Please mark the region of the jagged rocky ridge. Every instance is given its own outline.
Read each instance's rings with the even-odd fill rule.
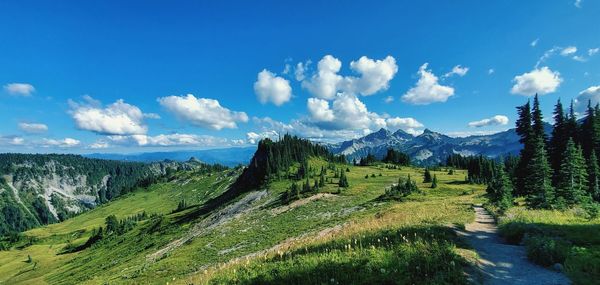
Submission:
[[[481,155],[493,158],[510,154],[518,154],[522,146],[519,142],[519,137],[513,129],[489,135],[477,135],[465,137],[452,137],[426,129],[421,135],[414,136],[401,130],[393,132],[383,128],[378,131],[357,139],[326,145],[333,154],[344,154],[349,161],[358,160],[370,153],[381,159],[385,155],[388,148],[392,148],[407,153],[411,158],[413,163],[420,165],[433,165],[444,161],[450,154],[460,154],[466,156]],[[547,134],[552,126],[547,125]]]

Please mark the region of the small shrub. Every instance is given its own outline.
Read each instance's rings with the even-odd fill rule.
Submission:
[[[588,220],[592,220],[598,218],[600,214],[600,205],[595,203],[593,203],[589,202],[591,203],[586,203],[582,205],[583,210],[584,210],[587,215],[586,217]]]
[[[511,222],[507,223],[500,224],[499,228],[501,236],[505,238],[506,242],[512,244],[519,244],[523,239],[526,233],[530,233],[535,230],[533,226],[520,222]]]
[[[528,259],[539,265],[546,266],[550,266],[556,263],[564,263],[570,251],[571,245],[563,240],[557,238],[553,238],[545,236],[536,235],[527,238],[525,241]]]
[[[592,250],[582,247],[573,247],[564,264],[565,269],[572,280],[574,284],[593,284],[598,282],[598,276],[600,276],[600,252],[597,250]]]

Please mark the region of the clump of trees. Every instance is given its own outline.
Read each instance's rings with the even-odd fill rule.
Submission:
[[[544,131],[543,118],[537,95],[531,108],[529,102],[522,106],[518,107],[519,115],[517,122],[517,132],[520,136],[524,147],[520,154],[521,158],[514,175],[516,195],[526,195],[528,205],[533,208],[563,208],[594,201],[599,202],[597,181],[598,169],[598,153],[600,149],[600,109],[597,104],[594,108],[589,101],[585,117],[579,125],[577,121],[572,102],[567,114],[564,110],[562,103],[558,101],[553,111],[554,122],[551,139],[547,137]]]
[[[400,177],[397,184],[391,187],[386,189],[385,192],[384,197],[398,199],[405,197],[412,193],[418,192],[420,191],[415,181],[411,179],[410,175],[408,175],[407,178]]]
[[[405,153],[389,148],[387,151],[386,155],[383,159],[382,161],[386,163],[388,163],[405,166],[409,166],[410,164],[410,157]]]
[[[368,153],[367,156],[361,158],[359,164],[361,166],[369,166],[373,165],[378,162],[377,158],[372,154]]]
[[[137,223],[137,222],[148,219],[149,216],[144,211],[137,214],[119,220],[115,215],[110,215],[105,218],[105,228],[101,227],[92,230],[92,233],[88,239],[84,244],[77,246],[68,245],[63,249],[62,253],[76,252],[90,247],[96,243],[104,239],[110,238],[122,235],[133,229]],[[152,218],[157,216],[153,215]]]
[[[276,180],[285,177],[295,178],[298,180],[302,180],[310,176],[310,168],[308,164],[309,157],[321,157],[331,163],[346,164],[346,158],[342,155],[334,155],[324,146],[312,143],[311,141],[287,134],[277,141],[273,141],[267,138],[260,141],[256,151],[249,165],[243,172],[235,183],[234,188],[243,191],[260,187],[272,180]],[[298,163],[301,165],[296,173],[290,173],[290,167]]]

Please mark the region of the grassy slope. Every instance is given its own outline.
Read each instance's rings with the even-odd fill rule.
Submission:
[[[212,276],[228,277],[218,273],[225,263],[234,258],[246,256],[283,244],[286,250],[332,242],[336,239],[367,233],[375,234],[424,225],[463,224],[473,219],[469,204],[479,201],[484,187],[463,184],[465,172],[459,171],[452,176],[436,171],[440,183],[436,190],[428,189],[428,185],[418,184],[427,195],[413,194],[402,202],[377,200],[386,187],[396,182],[399,176],[410,175],[420,182],[423,169],[408,168],[393,170],[376,167],[351,167],[348,176],[351,187],[340,194],[327,195],[315,200],[293,203],[291,208],[278,203],[278,196],[289,187],[291,181],[284,180],[270,184],[267,196],[254,204],[254,209],[212,229],[203,232],[196,238],[172,251],[165,257],[154,262],[147,261],[146,256],[162,248],[171,241],[186,235],[197,221],[202,220],[204,216],[193,216],[195,208],[179,213],[167,215],[157,232],[148,232],[149,222],[143,221],[133,230],[119,237],[77,253],[56,255],[70,241],[75,244],[85,242],[92,228],[102,225],[106,216],[113,213],[122,218],[144,210],[149,213],[169,213],[183,197],[190,203],[200,204],[225,189],[213,184],[219,178],[223,186],[230,177],[215,175],[211,177],[192,177],[194,181],[184,183],[189,179],[182,177],[177,181],[154,185],[147,190],[142,190],[97,209],[86,213],[62,223],[31,230],[25,234],[39,239],[34,244],[21,250],[14,249],[0,253],[0,283],[81,283],[97,284],[106,281],[113,283],[125,283],[133,281],[141,283],[163,283],[169,281],[202,283]],[[337,192],[338,186],[329,183],[321,192]],[[33,263],[25,263],[29,254],[37,264],[36,269],[32,271]],[[310,164],[318,170],[324,161],[314,160]],[[375,178],[364,179],[365,174],[376,174]],[[328,229],[335,229],[327,232],[318,232]],[[334,176],[330,170],[328,177]],[[377,254],[363,252],[359,254]]]
[[[220,179],[219,175],[208,176],[188,177],[188,175],[182,175],[181,180],[153,185],[147,189],[141,189],[119,199],[61,223],[38,228],[25,232],[26,237],[33,237],[37,239],[34,245],[25,248],[21,250],[13,249],[9,251],[0,251],[0,283],[16,284],[20,282],[29,283],[35,280],[35,283],[45,283],[44,279],[49,275],[60,270],[64,264],[82,253],[66,254],[58,254],[68,242],[77,243],[83,243],[89,237],[91,229],[104,225],[104,220],[108,215],[113,214],[120,218],[135,214],[145,210],[148,214],[155,213],[168,213],[175,209],[180,199],[185,199],[191,203],[198,203],[216,195],[224,189],[220,184],[212,185]],[[26,263],[28,254],[34,262]],[[32,270],[37,261],[36,270]]]

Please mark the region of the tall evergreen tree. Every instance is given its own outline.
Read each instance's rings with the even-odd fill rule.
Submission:
[[[524,186],[528,193],[526,200],[529,206],[533,208],[549,208],[554,199],[554,190],[551,184],[551,169],[547,157],[544,141],[541,139],[537,139],[534,143],[533,153],[532,154],[531,159],[527,165],[525,171],[525,175]]]
[[[596,155],[597,154],[593,153],[588,159],[587,163],[588,179],[588,193],[596,202],[600,202],[600,168],[598,164],[598,160]]]
[[[600,147],[600,125],[598,122],[595,109],[591,106],[591,101],[589,101],[585,117],[580,127],[579,136],[579,144],[582,146],[585,157],[590,157],[592,152],[598,150]]]
[[[577,120],[574,109],[574,104],[572,99],[570,104],[569,111],[569,112],[567,116],[566,124],[565,128],[567,132],[567,137],[572,138],[576,141],[574,142],[579,142],[578,137],[578,125]]]
[[[536,138],[540,138],[542,139],[545,144],[548,140],[545,132],[543,117],[543,116],[540,105],[538,95],[536,94],[534,98],[534,101],[532,109],[532,126],[533,136]]]
[[[566,205],[572,205],[582,202],[585,195],[588,189],[587,187],[588,179],[585,160],[582,153],[581,147],[575,145],[572,139],[569,139],[565,150],[562,156],[562,160],[558,177],[556,192],[556,198],[559,205],[566,203]]]
[[[553,171],[553,185],[556,185],[558,179],[558,175],[560,168],[562,157],[565,151],[569,136],[567,128],[567,117],[564,113],[563,106],[559,98],[556,104],[554,110],[553,114],[554,122],[551,138],[549,144],[549,148],[550,160]]]
[[[518,164],[515,169],[515,194],[520,195],[526,195],[528,191],[525,185],[526,183],[527,170],[528,164],[531,160],[534,148],[533,145],[533,137],[532,116],[529,100],[526,104],[517,107],[518,118],[516,122],[516,131],[520,138],[520,142],[523,146],[520,152],[520,159]]]
[[[344,171],[341,171],[340,174],[339,182],[338,183],[339,187],[341,187],[345,188],[349,187],[349,184],[346,175]]]

